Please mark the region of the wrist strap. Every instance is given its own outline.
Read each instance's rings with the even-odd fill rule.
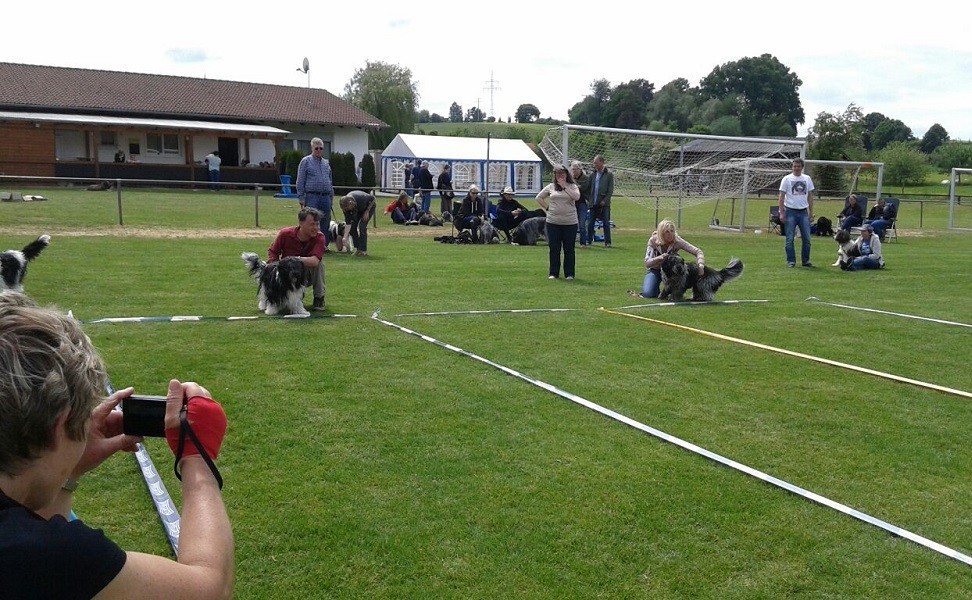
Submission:
[[[190,426],[188,419],[188,398],[184,398],[182,407],[180,410],[180,430],[177,449],[175,457],[174,468],[175,475],[181,481],[182,478],[179,466],[184,451],[185,441],[187,435],[196,447],[217,481],[219,489],[223,489],[223,480],[215,464]]]

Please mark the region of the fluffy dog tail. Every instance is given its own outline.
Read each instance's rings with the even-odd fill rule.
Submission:
[[[266,266],[266,263],[255,253],[244,252],[240,256],[246,265],[251,276],[257,279],[261,277]]]
[[[723,283],[739,277],[742,273],[744,268],[743,262],[739,258],[733,257],[725,268],[721,269],[720,272],[723,278]]]
[[[45,234],[41,236],[23,248],[22,252],[26,260],[30,261],[38,257],[43,250],[49,245],[50,240],[50,236]]]

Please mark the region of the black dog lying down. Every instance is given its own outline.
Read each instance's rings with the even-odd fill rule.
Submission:
[[[687,290],[692,289],[692,301],[702,301],[707,302],[712,300],[717,290],[725,283],[740,276],[744,267],[742,261],[737,258],[732,258],[726,268],[718,270],[705,266],[703,275],[699,277],[697,265],[693,263],[688,265],[678,254],[668,254],[661,266],[661,274],[663,289],[659,296],[659,300],[670,297],[676,301],[685,301],[684,295]]]

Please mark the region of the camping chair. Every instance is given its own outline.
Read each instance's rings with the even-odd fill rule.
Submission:
[[[900,204],[900,199],[894,198],[885,198],[885,205],[893,205],[895,209],[895,218],[893,218],[885,231],[884,241],[889,241],[893,240],[897,241],[897,230],[896,225],[898,217],[898,212]],[[851,236],[860,235],[861,227],[853,227],[851,230]]]
[[[868,211],[867,206],[868,200],[867,196],[860,194],[855,194],[858,206],[861,208],[861,213],[863,216],[862,221],[866,218]],[[844,218],[838,214],[837,222],[837,226],[842,227]],[[850,202],[850,194],[845,199],[844,208],[846,209]],[[855,227],[851,229],[858,229]]]
[[[782,225],[779,214],[779,205],[774,205],[770,206],[768,232],[773,233],[782,234]]]

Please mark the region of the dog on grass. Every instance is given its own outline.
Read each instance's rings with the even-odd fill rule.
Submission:
[[[50,235],[42,235],[20,250],[7,250],[0,253],[0,292],[8,290],[18,292],[23,292],[23,280],[25,276],[28,263],[38,257],[43,250],[49,245]]]
[[[539,239],[545,239],[545,235],[546,217],[536,216],[527,219],[521,222],[514,230],[511,237],[511,243],[515,245],[536,245]]]
[[[833,224],[831,220],[826,217],[822,216],[817,219],[815,230],[815,235],[823,237],[823,236],[830,237],[834,235],[835,233],[832,226]]]
[[[718,270],[705,266],[703,275],[699,275],[697,265],[693,264],[687,265],[682,257],[671,252],[665,258],[661,265],[661,276],[663,288],[658,299],[671,298],[676,301],[684,301],[685,291],[692,290],[692,301],[701,302],[708,302],[712,300],[716,292],[723,284],[740,276],[744,267],[742,261],[733,257],[725,268]]]
[[[858,248],[851,239],[850,231],[840,229],[834,234],[833,238],[838,245],[837,258],[835,262],[832,266],[841,266],[842,262],[847,262],[860,255]]]
[[[298,257],[288,257],[269,264],[253,253],[244,253],[240,256],[247,266],[249,273],[258,283],[258,309],[271,316],[279,314],[310,315],[303,305],[303,299],[306,285],[304,264]]]
[[[344,235],[349,225],[343,222],[338,222],[331,220],[326,236],[328,245],[333,241],[336,245],[337,251],[351,253],[355,250],[353,241],[350,235],[347,239],[347,244],[344,240]]]

